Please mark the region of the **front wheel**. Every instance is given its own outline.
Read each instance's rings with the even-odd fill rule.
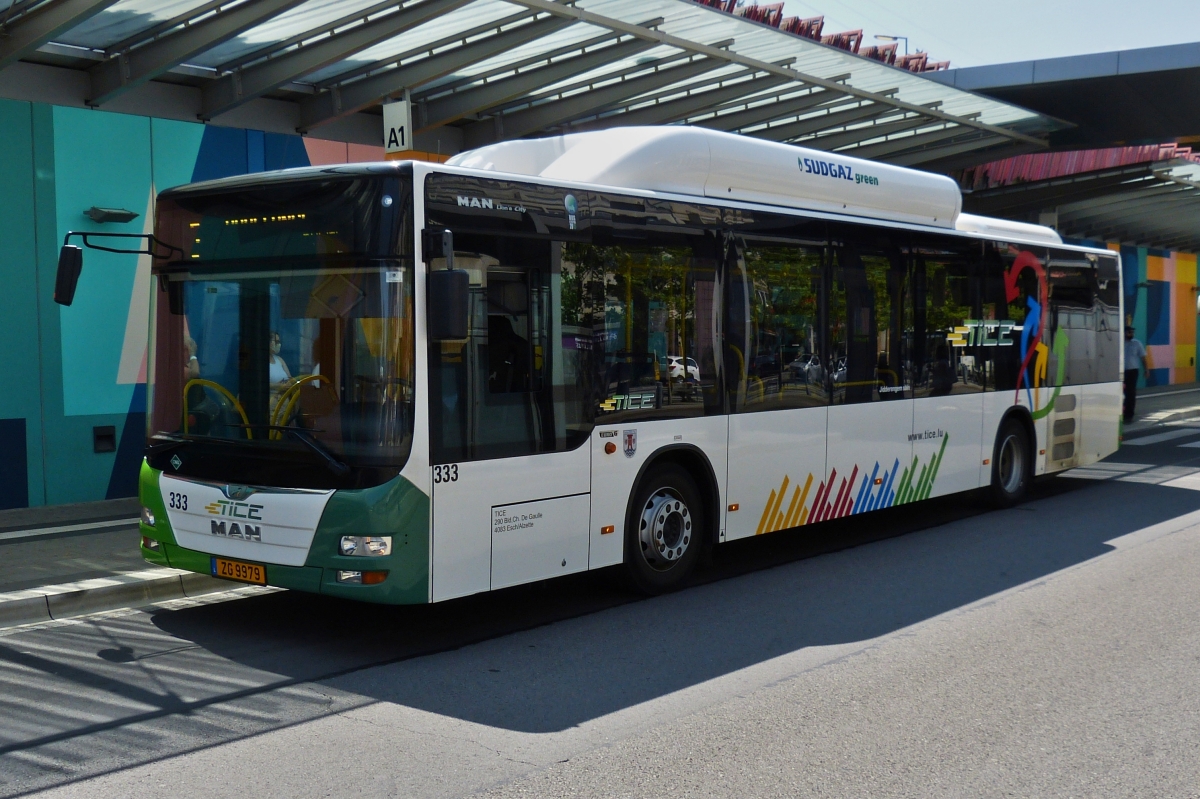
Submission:
[[[1025,496],[1032,478],[1033,465],[1032,446],[1025,428],[1017,419],[1009,418],[1002,424],[995,444],[992,465],[992,473],[991,494],[993,503],[998,507],[1005,508],[1015,505]]]
[[[689,474],[679,466],[670,464],[655,469],[643,479],[637,490],[626,527],[625,554],[624,564],[627,577],[636,589],[646,594],[658,594],[676,588],[694,568],[704,544],[705,518],[698,491]]]

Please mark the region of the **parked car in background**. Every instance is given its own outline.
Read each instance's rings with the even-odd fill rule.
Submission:
[[[682,382],[688,380],[699,381],[700,376],[697,362],[691,357],[686,358],[686,373],[685,371],[684,358],[681,356],[668,356],[668,373],[671,380],[675,382]]]

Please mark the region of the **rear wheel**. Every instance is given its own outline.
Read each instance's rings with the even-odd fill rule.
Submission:
[[[626,527],[624,567],[628,578],[636,589],[648,594],[656,594],[671,590],[678,586],[695,567],[704,544],[706,525],[698,491],[689,474],[678,465],[670,464],[655,469],[643,479],[637,490]]]
[[[1033,461],[1031,444],[1025,427],[1015,419],[1009,418],[1002,424],[995,444],[992,465],[992,477],[991,492],[993,503],[1000,507],[1011,507],[1024,498],[1032,478]]]

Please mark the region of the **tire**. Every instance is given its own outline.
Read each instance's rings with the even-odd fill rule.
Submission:
[[[993,453],[992,466],[991,498],[994,505],[1000,508],[1012,507],[1024,498],[1032,481],[1033,463],[1033,451],[1026,428],[1017,420],[1010,417],[1003,422],[998,433]]]
[[[668,464],[654,469],[643,478],[635,493],[626,526],[624,567],[626,576],[634,589],[649,595],[660,594],[677,588],[696,566],[706,542],[706,518],[698,489],[689,474],[678,465]]]

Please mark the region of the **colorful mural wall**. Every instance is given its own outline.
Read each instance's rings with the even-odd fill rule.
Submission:
[[[1197,312],[1197,254],[1127,246],[1102,242],[1069,240],[1078,243],[1107,248],[1121,253],[1123,268],[1124,311],[1136,329],[1135,335],[1146,346],[1150,369],[1140,379],[1140,385],[1150,387],[1196,382],[1200,377],[1196,362],[1197,338],[1200,321]]]
[[[0,365],[7,390],[0,392],[0,508],[75,502],[134,495],[144,436],[146,353],[150,263],[147,257],[88,251],[75,302],[69,309],[54,304],[51,296],[59,248],[66,231],[150,232],[155,193],[183,183],[280,168],[383,159],[382,148],[82,109],[0,100],[0,195],[2,199],[0,269],[7,313],[0,315]],[[83,213],[92,206],[133,210],[139,216],[126,224],[94,222]]]

